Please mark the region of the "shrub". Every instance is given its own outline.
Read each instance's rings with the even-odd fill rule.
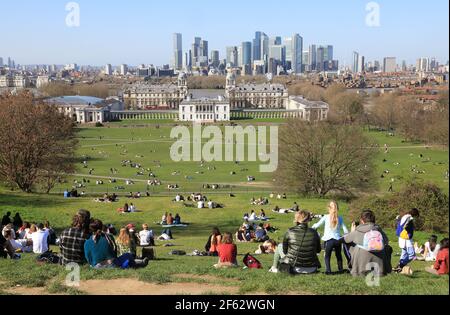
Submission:
[[[99,122],[98,122],[94,125],[97,127],[103,127],[103,124]]]
[[[357,200],[350,205],[350,215],[352,220],[358,221],[360,212],[365,209],[371,209],[375,214],[377,219],[377,223],[384,227],[391,228],[395,228],[395,219],[400,213],[408,211],[413,208],[419,209],[421,216],[416,221],[416,229],[429,232],[448,233],[449,229],[449,201],[448,196],[439,188],[435,184],[416,182],[408,182],[406,186],[399,192],[390,197],[365,197]]]

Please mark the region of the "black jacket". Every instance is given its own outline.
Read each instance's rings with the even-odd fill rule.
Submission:
[[[302,267],[306,268],[311,267],[315,267],[320,268],[321,266],[317,254],[321,252],[321,245],[320,238],[316,230],[308,228],[307,224],[301,224],[288,230],[283,241],[283,251],[289,263],[293,267]]]

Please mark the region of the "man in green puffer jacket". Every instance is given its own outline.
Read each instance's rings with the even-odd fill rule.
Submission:
[[[307,274],[316,273],[321,266],[318,255],[321,251],[320,237],[316,230],[308,227],[308,224],[311,220],[311,214],[308,212],[303,210],[296,213],[295,218],[296,227],[289,229],[284,238],[282,246],[283,246],[283,252],[286,256],[280,267],[281,271],[293,274]]]

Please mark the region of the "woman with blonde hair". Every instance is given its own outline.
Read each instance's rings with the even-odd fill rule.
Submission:
[[[322,217],[322,218],[319,222],[311,227],[316,230],[324,224],[324,231],[322,239],[325,243],[324,245],[325,251],[325,256],[326,274],[332,274],[330,261],[333,250],[334,250],[336,255],[338,267],[339,272],[343,272],[343,268],[342,247],[340,240],[343,236],[349,232],[347,228],[344,223],[343,218],[339,214],[339,207],[336,201],[331,201],[328,206],[328,214]],[[341,234],[341,230],[343,231],[343,235]]]
[[[116,241],[117,247],[117,253],[119,257],[125,254],[131,254],[135,259],[136,257],[136,244],[128,229],[126,228],[122,228]]]

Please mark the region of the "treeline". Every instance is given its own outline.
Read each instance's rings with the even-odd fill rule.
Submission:
[[[302,95],[308,99],[327,102],[330,106],[329,121],[340,124],[352,124],[372,126],[399,133],[406,141],[417,141],[448,146],[449,124],[449,96],[448,91],[439,93],[439,98],[435,103],[423,104],[418,101],[415,96],[397,93],[381,94],[375,94],[371,96],[364,96],[350,92],[342,85],[336,84],[326,89],[307,83],[296,83],[289,87],[289,95]]]
[[[52,82],[40,88],[39,91],[48,97],[54,97],[74,95],[91,96],[91,97],[106,98],[110,96],[116,96],[118,92],[117,88],[112,86],[105,83],[98,83],[88,84],[84,83],[76,84],[70,84],[62,82]]]

